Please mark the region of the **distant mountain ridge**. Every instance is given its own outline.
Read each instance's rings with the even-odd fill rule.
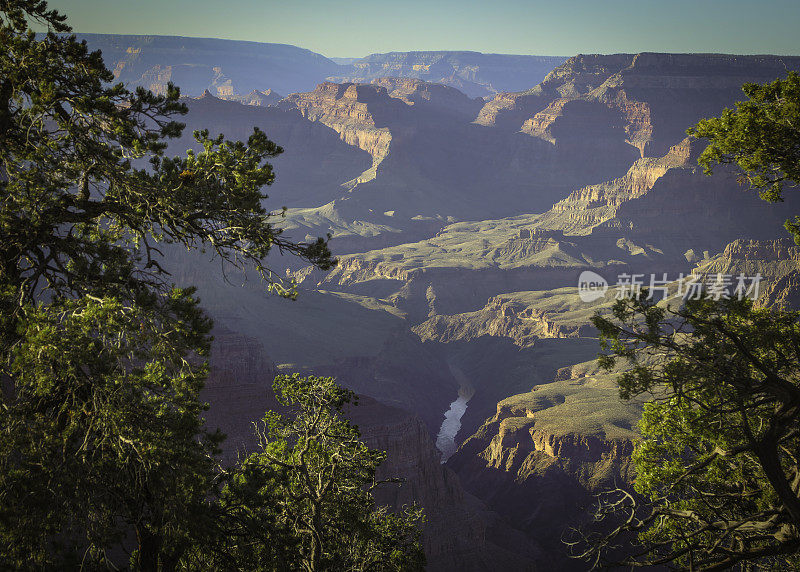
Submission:
[[[260,367],[267,379],[276,369],[334,376],[347,387],[382,404],[357,421],[389,455],[389,469],[410,479],[391,506],[414,499],[429,510],[426,546],[431,572],[517,570],[529,559],[541,570],[584,570],[567,559],[559,536],[566,527],[581,523],[594,492],[627,481],[639,404],[619,402],[615,376],[597,369],[597,333],[588,318],[614,302],[616,287],[591,304],[583,301],[576,287],[583,270],[596,272],[613,284],[623,275],[674,279],[693,272],[762,275],[764,297],[777,303],[800,304],[800,250],[784,237],[782,221],[799,211],[800,197],[769,205],[740,187],[734,171],[722,168],[707,178],[696,162],[703,143],[686,139],[686,127],[742,99],[741,83],[770,81],[800,67],[800,57],[641,53],[573,56],[536,85],[481,101],[439,81],[454,64],[443,57],[425,70],[410,57],[370,60],[378,78],[338,83],[321,80],[308,91],[282,90],[254,63],[259,85],[237,83],[237,71],[212,54],[200,67],[230,79],[231,96],[211,86],[202,97],[186,97],[185,135],[170,144],[170,154],[192,147],[191,130],[204,127],[233,139],[245,139],[256,125],[286,151],[273,161],[278,179],[268,190],[267,208],[290,207],[286,218],[275,222],[294,240],[312,240],[329,232],[340,265],[327,274],[271,254],[269,265],[297,282],[301,294],[294,304],[265,296],[259,280],[220,276],[218,262],[172,248],[166,262],[177,284],[196,284],[202,304],[222,332],[216,351],[217,380],[239,379],[241,387],[210,382],[211,422],[240,422],[239,413],[256,407],[253,385],[240,382]],[[449,406],[467,390],[471,396],[454,441],[461,448],[441,467],[431,446]],[[157,69],[190,69],[190,55],[169,50]],[[285,45],[276,51],[302,62],[316,55]],[[119,72],[121,77],[145,59],[148,44]],[[268,349],[270,360],[257,360],[247,352],[257,343]],[[457,80],[478,85],[487,68]],[[538,563],[536,546],[545,546],[548,562]],[[390,77],[413,72],[425,77]]]
[[[411,51],[373,54],[352,63],[352,71],[330,80],[338,82],[368,83],[383,77],[405,77],[421,79],[454,87],[473,97],[494,95],[495,93],[526,90],[542,81],[549,72],[566,61],[567,57],[553,56],[492,54],[470,51]]]
[[[78,38],[86,41],[90,49],[102,51],[106,66],[112,70],[117,80],[132,86],[143,86],[157,93],[164,91],[169,80],[181,87],[183,94],[198,96],[206,90],[217,96],[246,95],[254,90],[261,91],[271,89],[282,94],[312,89],[326,77],[340,72],[340,66],[328,58],[309,50],[290,45],[216,39],[167,36],[90,34],[77,34]]]
[[[489,54],[468,51],[400,52],[373,54],[363,58],[329,58],[301,47],[285,44],[189,37],[145,35],[78,34],[93,50],[100,49],[108,66],[118,80],[133,86],[143,86],[155,92],[163,92],[169,80],[180,86],[185,95],[198,96],[206,90],[219,97],[244,96],[255,91],[273,90],[282,94],[310,91],[318,84],[327,81],[365,83],[388,76],[422,79],[455,87],[471,97],[487,96],[504,91],[521,91],[539,83],[551,70],[565,61],[566,57]]]

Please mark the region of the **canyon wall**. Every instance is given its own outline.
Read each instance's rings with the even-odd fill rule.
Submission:
[[[381,501],[395,507],[416,500],[429,511],[424,543],[433,570],[570,569],[559,537],[568,526],[583,524],[592,493],[633,479],[630,458],[641,404],[620,402],[614,375],[600,372],[592,360],[600,350],[589,317],[614,303],[614,281],[623,273],[676,275],[690,272],[763,274],[762,303],[798,304],[800,277],[798,248],[785,239],[782,221],[800,210],[796,199],[769,205],[739,185],[734,171],[720,168],[709,178],[695,164],[703,145],[685,138],[686,127],[740,100],[743,81],[768,81],[800,67],[798,57],[658,54],[577,55],[551,71],[543,81],[503,88],[489,79],[491,66],[512,65],[501,58],[470,71],[475,54],[405,53],[340,63],[334,72],[293,93],[268,83],[243,91],[225,65],[213,65],[208,94],[188,100],[187,133],[171,150],[191,147],[190,130],[204,126],[241,140],[257,125],[287,151],[273,161],[278,176],[265,205],[290,207],[286,217],[272,219],[295,241],[330,234],[339,265],[326,274],[271,254],[267,263],[300,285],[296,303],[266,297],[263,284],[240,272],[218,279],[218,261],[169,252],[175,282],[198,285],[203,306],[216,320],[218,333],[214,372],[204,395],[212,403],[206,419],[231,434],[227,456],[248,445],[248,424],[271,406],[267,379],[279,370],[332,375],[365,398],[351,413],[369,443],[390,453],[381,474],[405,476],[405,485],[381,490]],[[461,448],[443,467],[433,442],[448,407],[469,385],[469,400],[454,442]],[[610,282],[606,296],[588,304],[577,295],[578,276],[589,269]],[[140,74],[155,86],[171,77],[166,60]],[[132,73],[146,55],[126,51],[118,74]],[[270,87],[288,95],[278,102],[263,91]],[[497,90],[489,102],[473,97]]]
[[[532,391],[500,401],[495,416],[488,419],[481,428],[466,440],[459,450],[447,463],[460,477],[466,489],[476,495],[518,527],[547,546],[558,563],[558,569],[584,569],[585,564],[569,560],[567,547],[560,542],[570,527],[579,527],[589,523],[592,494],[617,486],[630,485],[634,476],[631,459],[636,422],[640,414],[640,404],[619,402],[614,380],[591,369],[580,376],[537,386]]]
[[[357,405],[350,406],[346,414],[358,427],[367,446],[388,452],[387,460],[379,469],[377,479],[401,478],[402,483],[388,483],[376,489],[376,502],[394,509],[416,504],[424,508],[426,517],[423,540],[429,571],[481,570],[496,565],[522,570],[542,569],[536,565],[547,560],[540,546],[512,527],[478,499],[464,492],[456,475],[440,463],[440,455],[434,446],[428,429],[421,419],[405,411],[384,405],[368,397],[361,396]],[[228,463],[256,448],[253,423],[259,423],[267,409],[281,410],[271,389],[271,381],[277,372],[259,341],[220,327],[214,330],[215,340],[211,372],[202,396],[212,404],[205,416],[208,429],[220,428],[228,437],[223,446],[223,460]]]
[[[349,69],[344,69],[334,81],[349,81],[367,83],[377,78],[390,76],[415,78],[440,83],[454,87],[473,97],[490,95],[500,92],[521,90],[537,84],[555,67],[564,61],[564,57],[493,54],[474,52],[419,51],[415,52],[395,52],[371,55],[352,62]]]
[[[93,34],[78,34],[78,38],[86,41],[92,50],[101,50],[107,67],[113,71],[115,79],[133,87],[141,86],[158,93],[165,92],[168,81],[178,85],[186,95],[198,96],[208,89],[214,96],[230,96],[258,90],[272,89],[285,94],[312,88],[326,77],[338,73],[340,66],[328,58],[308,50],[290,45],[216,39],[163,36]]]

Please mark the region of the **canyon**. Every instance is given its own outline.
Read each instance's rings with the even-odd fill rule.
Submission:
[[[317,84],[327,79],[340,83],[352,82],[365,83],[384,77],[410,77],[453,86],[472,97],[488,97],[504,91],[518,91],[536,85],[555,67],[564,61],[566,57],[487,54],[476,52],[428,51],[379,53],[360,58],[329,58],[297,46],[210,38],[145,35],[78,34],[79,39],[86,40],[91,49],[101,49],[107,65],[114,73],[115,78],[130,85],[143,86],[155,92],[163,92],[169,80],[182,87],[186,95],[197,96],[207,89],[217,96],[225,97],[272,89],[284,94],[312,89]]]
[[[379,491],[378,501],[395,508],[415,501],[427,510],[424,540],[430,570],[581,570],[560,540],[567,527],[584,525],[593,493],[635,479],[631,459],[642,403],[620,401],[615,375],[597,368],[598,340],[589,318],[614,303],[614,289],[591,303],[577,295],[578,275],[590,269],[613,285],[621,274],[762,274],[761,303],[796,307],[800,299],[800,250],[786,236],[781,223],[800,211],[797,199],[769,205],[740,185],[733,169],[719,169],[709,178],[696,164],[703,143],[685,137],[688,126],[742,99],[741,84],[768,81],[800,68],[800,57],[660,54],[577,55],[569,58],[449,52],[397,52],[338,62],[293,46],[185,38],[84,35],[90,47],[100,48],[118,80],[160,91],[171,80],[181,85],[189,111],[184,136],[172,142],[168,153],[197,148],[190,132],[201,127],[243,141],[256,125],[285,150],[272,162],[277,175],[266,202],[279,226],[295,241],[329,235],[339,265],[324,273],[275,252],[266,262],[299,289],[296,302],[269,296],[256,277],[231,269],[222,277],[219,260],[166,248],[165,263],[177,284],[196,284],[202,305],[216,323],[211,375],[203,394],[210,405],[205,421],[227,433],[226,460],[253,446],[251,424],[276,405],[269,383],[279,371],[331,375],[363,397],[347,412],[369,445],[389,452],[381,476],[402,476],[404,484]]]

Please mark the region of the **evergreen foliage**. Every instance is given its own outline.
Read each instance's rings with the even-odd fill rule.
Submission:
[[[635,444],[635,494],[621,489],[601,495],[596,518],[601,521],[619,523],[610,534],[594,536],[583,555],[596,563],[626,535],[636,534],[639,550],[622,561],[626,566],[669,565],[692,570],[719,570],[746,563],[767,568],[800,565],[800,459],[800,326],[797,313],[753,307],[751,300],[688,300],[677,311],[642,297],[618,301],[611,316],[595,316],[592,321],[600,331],[603,345],[611,354],[600,357],[602,366],[611,369],[621,358],[629,367],[619,378],[621,396],[626,399],[643,394],[651,396],[639,426],[642,438]]]
[[[282,150],[256,128],[245,144],[200,131],[193,134],[202,151],[171,157],[166,153],[168,139],[181,135],[180,115],[187,113],[176,86],[159,95],[118,85],[100,57],[70,35],[65,17],[38,0],[1,0],[0,7],[0,377],[4,391],[0,412],[0,569],[126,568],[145,570],[205,569],[206,547],[220,547],[219,556],[236,560],[241,548],[230,546],[226,530],[232,499],[254,489],[253,480],[297,478],[280,465],[268,469],[262,453],[226,471],[214,459],[223,437],[203,427],[200,391],[208,371],[211,323],[200,309],[193,289],[176,287],[162,264],[162,248],[202,249],[243,270],[255,269],[274,292],[294,298],[294,285],[280,283],[265,262],[274,250],[295,255],[324,270],[335,264],[325,240],[301,244],[282,237],[278,215],[265,210],[263,188],[275,179],[269,160]],[[365,530],[358,541],[387,555],[378,562],[365,549],[351,553],[349,561],[371,558],[371,569],[394,569],[405,553],[419,555],[412,519],[375,510],[366,491],[352,489],[373,472],[382,457],[359,442],[354,427],[330,424],[346,436],[347,446],[312,440],[316,471],[333,479],[332,488],[347,487],[354,503],[325,525],[338,531]],[[308,557],[307,539],[280,507],[297,505],[289,485],[263,496],[245,494],[240,509],[263,518],[248,519],[242,542],[257,554],[281,554],[274,564],[262,558],[257,569],[291,569],[301,556],[307,570],[329,569],[343,558],[321,545]],[[328,409],[301,393],[317,386],[293,378],[298,386],[289,398],[299,405],[298,420]],[[285,463],[296,457],[289,448],[309,435],[291,432],[293,425],[283,428],[284,449],[273,442],[265,451],[286,452]],[[48,27],[47,34],[33,34],[32,22]],[[344,395],[328,380],[325,388],[333,396]]]
[[[737,103],[734,109],[725,109],[719,117],[701,120],[687,131],[689,135],[708,140],[709,144],[698,159],[708,175],[713,172],[713,166],[717,164],[734,164],[741,171],[741,180],[760,193],[761,198],[770,202],[782,202],[785,187],[793,188],[800,184],[800,75],[790,71],[785,79],[779,79],[763,85],[750,83],[744,85],[743,90],[748,99]],[[800,216],[796,216],[784,225],[794,237],[796,242],[800,245]]]

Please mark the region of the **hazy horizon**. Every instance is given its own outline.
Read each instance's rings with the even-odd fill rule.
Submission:
[[[223,5],[207,0],[174,0],[168,3],[146,0],[136,2],[84,0],[54,0],[49,5],[67,14],[76,33],[179,36],[286,44],[302,47],[332,58],[359,58],[376,53],[416,51],[471,51],[496,54],[569,56],[581,53],[637,53],[642,52],[800,55],[796,32],[800,19],[800,3],[776,0],[756,4],[740,0],[677,0],[668,4],[651,1],[611,0],[603,4],[584,0],[556,5],[537,1],[501,0],[492,4],[490,11],[484,2],[444,0],[434,6],[415,0],[400,3],[387,0],[361,1],[333,4],[319,0],[295,3],[249,0],[230,1]]]
[[[691,54],[697,55],[712,54],[746,56],[773,56],[800,57],[800,54],[759,52],[692,52],[688,51],[680,52],[663,52],[651,50],[646,50],[623,52],[577,52],[569,54],[561,53],[537,53],[527,54],[507,52],[488,52],[471,49],[452,49],[430,50],[418,49],[406,50],[392,49],[382,52],[371,52],[366,54],[354,56],[350,55],[326,54],[312,50],[303,45],[295,43],[275,42],[206,36],[196,36],[180,34],[121,33],[97,32],[89,32],[77,29],[72,32],[80,36],[101,35],[143,37],[175,37],[206,40],[214,40],[263,44],[287,45],[311,51],[333,60],[357,60],[373,55],[390,53],[441,52],[468,52],[489,55],[560,57],[567,58],[578,55],[606,55],[648,53]]]

